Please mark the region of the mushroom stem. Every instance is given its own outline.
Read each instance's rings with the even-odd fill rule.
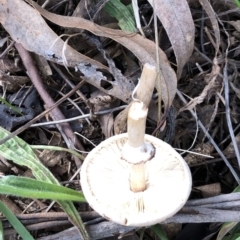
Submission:
[[[144,142],[144,138],[145,132],[146,121],[148,109],[144,106],[143,102],[137,101],[135,101],[130,108],[128,115],[128,144],[132,147],[136,148],[142,146]]]
[[[145,168],[145,163],[143,162],[142,162],[138,164],[134,164],[131,166],[130,181],[130,187],[131,191],[136,192],[140,192],[145,190],[146,188]]]
[[[157,73],[156,68],[155,66],[148,63],[145,63],[143,69],[135,94],[134,95],[134,99],[138,99],[143,102],[146,107],[148,107],[150,103],[152,98],[152,94],[154,90],[154,88],[156,84]],[[129,109],[132,103],[132,101],[130,105],[121,112],[119,113],[114,122],[114,132],[117,134],[124,132],[126,132],[127,126],[127,118]]]
[[[146,188],[145,166],[145,162],[151,160],[155,153],[155,149],[152,144],[145,142],[145,130],[147,114],[148,110],[141,101],[134,101],[129,110],[128,117],[128,140],[124,147],[122,152],[122,156],[130,165],[130,174],[129,178],[130,184],[130,189],[134,192],[140,192],[145,190]]]
[[[137,88],[136,93],[134,96],[134,98],[138,99],[144,103],[144,105],[148,107],[152,98],[153,91],[156,84],[157,75],[157,71],[155,66],[148,64],[150,63],[145,63],[147,64],[144,64],[143,70],[140,78],[138,87]]]

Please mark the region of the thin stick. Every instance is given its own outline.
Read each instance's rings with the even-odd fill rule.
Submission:
[[[159,50],[159,46],[158,48],[159,42],[158,34],[157,21],[157,16],[155,10],[155,1],[153,1],[154,19],[154,27],[155,37],[156,55],[156,62],[157,78],[157,82],[158,100],[158,117],[157,126],[160,123],[161,119],[161,105],[162,95],[161,90],[162,92],[161,85],[160,67]]]

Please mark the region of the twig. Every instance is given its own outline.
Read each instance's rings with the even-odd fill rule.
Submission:
[[[222,26],[224,31],[227,36],[227,47],[225,53],[225,65],[223,69],[223,77],[225,98],[226,119],[228,125],[229,131],[233,145],[237,159],[239,168],[240,166],[240,154],[238,146],[234,133],[230,115],[229,100],[229,82],[227,70],[228,64],[228,51],[230,44],[230,40],[229,35],[224,26],[219,18],[218,19],[219,22]]]
[[[73,121],[81,119],[90,117],[92,115],[90,114],[85,114],[83,115],[71,118],[55,121],[52,121],[40,123],[32,124],[31,127],[36,127],[49,125],[62,123],[67,122]],[[124,106],[120,106],[112,109],[103,110],[98,112],[94,112],[94,115],[101,115],[117,111],[124,109],[128,106],[126,105],[122,105]]]
[[[220,196],[211,197],[204,199],[191,200],[187,202],[185,206],[188,207],[193,206],[197,207],[203,206],[209,204],[214,204],[218,203],[229,202],[233,201],[238,200],[240,199],[240,193],[238,192],[234,193],[226,194],[218,195]]]
[[[0,58],[1,60],[5,55],[15,43],[15,41],[12,41],[6,49],[1,53]]]
[[[55,103],[44,87],[44,85],[36,67],[32,58],[28,51],[19,43],[16,43],[15,46],[19,53],[25,66],[31,80],[37,90],[44,101],[48,108],[52,107]],[[64,123],[60,126],[66,137],[71,141],[71,145],[67,142],[69,148],[72,149],[72,144],[77,145],[75,146],[81,150],[85,150],[84,149],[82,145],[78,140],[74,134],[69,124],[68,123]],[[53,118],[53,119],[60,120],[65,119],[65,117],[62,113],[58,107],[56,107],[50,112]],[[81,165],[81,163],[80,159],[75,156],[73,156],[74,159],[77,166]]]

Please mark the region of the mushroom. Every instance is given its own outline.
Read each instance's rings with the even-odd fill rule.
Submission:
[[[83,163],[81,171],[81,184],[83,192],[90,206],[101,215],[107,219],[120,224],[130,226],[147,226],[155,224],[165,220],[173,215],[182,208],[189,196],[191,189],[191,174],[188,166],[182,157],[168,144],[150,135],[145,134],[141,128],[146,120],[147,109],[139,102],[135,102],[131,106],[128,117],[128,133],[126,133],[114,136],[104,141],[91,151]]]
[[[129,109],[127,127],[127,133],[119,134],[107,139],[101,143],[90,152],[84,161],[81,171],[81,186],[86,199],[91,207],[102,216],[107,219],[122,225],[139,227],[144,226],[149,226],[163,221],[172,216],[182,208],[189,196],[192,184],[191,175],[188,165],[181,156],[170,145],[159,139],[145,133],[145,128],[148,109],[141,101],[135,100]]]

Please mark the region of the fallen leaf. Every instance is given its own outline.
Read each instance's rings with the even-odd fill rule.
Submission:
[[[230,158],[236,157],[236,155],[234,147],[232,141],[226,148],[223,152],[225,156],[229,159]],[[237,143],[238,147],[240,144],[240,133],[238,133],[237,135],[236,133],[235,139]]]
[[[184,66],[189,59],[192,53],[194,46],[195,32],[195,28],[189,6],[186,0],[177,1],[161,0],[148,0],[164,27],[167,33],[175,54],[178,68],[177,73],[178,80],[181,76],[182,70]]]
[[[228,23],[232,25],[239,33],[240,31],[240,20],[236,20],[238,21],[228,21]]]
[[[216,14],[211,5],[209,1],[207,0],[199,0],[200,3],[206,12],[211,22],[213,29],[215,37],[215,57],[216,57],[219,50],[220,42],[220,32],[217,17],[216,19]]]
[[[62,50],[64,47],[64,41],[60,39],[58,35],[54,33],[50,27],[48,26],[39,13],[30,6],[23,1],[19,0],[0,0],[0,21],[5,29],[15,41],[21,43],[27,50],[43,56],[47,59],[63,65]],[[69,46],[66,46],[65,57],[68,59],[69,65],[73,67],[79,63],[90,64],[98,68],[107,69],[107,67],[98,62],[79,53]]]
[[[214,184],[209,184],[197,187],[194,187],[199,190],[200,190],[204,198],[212,197],[214,196],[218,196],[221,192],[221,187],[220,183],[212,183]]]
[[[109,78],[108,79],[100,69],[103,69],[111,72],[111,69],[94,60],[79,53],[69,46],[63,41],[51,30],[43,19],[39,12],[21,0],[11,0],[7,1],[1,0],[3,2],[0,6],[0,21],[4,27],[15,41],[21,43],[26,49],[42,56],[51,61],[70,67],[76,67],[84,75],[83,79],[108,94],[115,96],[125,102],[129,102],[131,93],[134,87],[133,83],[124,77],[117,71],[113,72],[114,82]],[[102,86],[105,82],[111,85],[111,89],[104,89]],[[26,21],[26,19],[31,19],[31,21]]]
[[[214,148],[210,142],[206,142],[208,143],[200,143],[198,144],[192,149],[191,150],[192,153],[188,153],[184,158],[184,159],[189,166],[192,166],[196,164],[204,163],[206,161],[206,155],[208,155],[210,156],[214,149]],[[199,152],[202,155],[198,155]],[[203,156],[204,154],[205,156]]]
[[[81,18],[62,16],[51,13],[42,8],[34,2],[30,0],[25,0],[33,6],[46,18],[52,22],[58,25],[63,27],[84,29],[98,36],[110,38],[121,44],[130,50],[143,64],[148,63],[152,65],[156,65],[156,58],[155,43],[145,38],[138,34],[132,34],[124,32],[120,30],[115,30],[100,26],[90,21]],[[177,81],[176,75],[174,71],[171,67],[169,62],[164,52],[159,48],[160,62],[162,77],[163,81],[161,82],[162,92],[162,99],[167,107],[168,106],[171,105],[176,93]],[[114,96],[119,98],[118,96],[114,95]],[[111,94],[111,91],[108,92]]]
[[[232,230],[238,223],[239,222],[227,222],[223,224],[219,232],[216,240],[222,240],[224,236]]]
[[[89,101],[89,104],[93,110],[93,114],[98,111],[109,109],[111,109],[120,105],[120,101],[117,99],[108,95],[103,94],[101,91],[97,90],[91,94],[91,96],[88,101]],[[101,126],[102,132],[105,136],[105,138],[108,138],[112,136],[113,135],[113,131],[114,117],[112,112],[109,112],[111,113],[96,116]]]
[[[60,151],[51,150],[47,150],[45,149],[40,153],[38,157],[41,159],[45,166],[52,167],[53,167],[58,164],[61,160],[62,159],[66,159],[66,157],[67,153],[63,151],[59,152]],[[62,147],[63,145],[63,141],[59,132],[54,132],[53,130],[51,138],[49,141],[48,146],[55,146]]]

